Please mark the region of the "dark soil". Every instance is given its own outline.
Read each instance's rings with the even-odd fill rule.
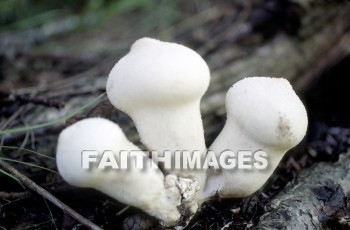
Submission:
[[[189,229],[222,229],[244,229],[258,221],[263,212],[263,206],[301,171],[319,161],[336,161],[339,154],[345,152],[350,146],[350,120],[350,116],[342,116],[348,111],[343,107],[347,102],[346,90],[342,90],[347,84],[348,68],[350,59],[346,58],[323,73],[313,83],[305,94],[304,99],[309,112],[310,128],[304,142],[288,153],[274,175],[262,190],[247,199],[229,199],[212,201],[204,204],[198,214],[190,223]],[[62,181],[58,175],[17,165],[16,167],[47,189],[56,196],[68,204],[74,209],[95,223],[106,229],[117,229],[123,225],[123,221],[133,218],[135,221],[135,215],[140,215],[140,211],[134,208],[129,208],[118,216],[115,215],[126,206],[112,200],[98,192],[92,190],[72,188]],[[0,223],[4,228],[29,229],[49,229],[56,228],[70,229],[74,228],[85,229],[59,209],[36,194],[29,191],[29,194],[18,194],[26,190],[20,185],[4,175],[0,175],[1,186],[3,192],[13,195],[13,199],[0,199],[1,214]],[[25,159],[31,155],[21,155]],[[156,226],[155,222],[151,222]]]
[[[304,141],[288,153],[274,174],[262,189],[248,198],[216,200],[205,203],[189,225],[187,229],[244,229],[254,226],[262,215],[264,205],[280,191],[300,172],[320,161],[336,161],[340,153],[345,152],[350,146],[350,117],[348,88],[350,84],[350,55],[319,73],[301,95],[307,109],[309,118],[309,129]],[[111,67],[127,47],[114,48],[114,58],[110,57],[105,46],[102,51],[86,55],[74,54],[74,49],[70,47],[67,52],[62,55],[53,52],[48,54],[39,49],[27,50],[22,47],[16,47],[17,51],[13,54],[0,50],[0,127],[13,116],[12,127],[22,126],[28,122],[37,119],[40,112],[51,108],[55,113],[70,105],[69,99],[73,97],[82,98],[104,92],[103,87],[88,88],[107,75]],[[201,54],[210,61],[213,70],[221,68],[228,64],[211,58],[213,54],[224,50],[233,45],[239,45],[246,55],[251,53],[254,47],[261,45],[273,38],[276,34],[284,33],[292,37],[296,36],[301,25],[300,17],[304,12],[292,1],[263,0],[250,2],[249,8],[240,1],[220,1],[222,11],[219,18],[205,22],[202,29],[192,28],[175,33],[173,39],[199,49],[207,43],[209,38],[215,38],[239,20],[248,22],[252,29],[249,33],[230,35],[230,33],[214,46],[205,46]],[[88,219],[105,229],[138,229],[142,226],[152,229],[161,229],[156,220],[144,214],[138,209],[124,205],[92,189],[77,189],[64,182],[58,174],[11,162],[21,172]],[[0,229],[86,229],[51,203],[4,174],[0,173]],[[65,125],[59,124],[31,133],[12,134],[1,140],[0,145],[21,146],[54,157],[57,136]],[[115,25],[106,23],[104,33],[95,33],[95,37],[103,37],[95,43],[101,44],[107,41],[132,39],[144,31],[137,31],[137,25],[125,23],[129,19],[119,19]],[[123,125],[128,118],[111,108],[108,103],[102,102],[97,106],[69,120],[68,124],[89,116],[102,115]],[[25,151],[3,149],[1,156],[32,163],[57,171],[55,162],[43,159]],[[50,38],[45,47],[57,44],[68,45],[75,44],[94,33],[80,30],[66,40],[59,36]],[[35,85],[48,84],[56,81],[67,81],[73,90],[65,91],[65,87],[58,86],[52,90],[36,91]],[[134,36],[128,36],[113,30],[115,26],[122,29],[136,27]],[[215,122],[222,126],[225,121],[225,116],[218,115]],[[207,135],[210,143],[220,130],[217,129]],[[80,74],[88,77],[82,82],[70,78]],[[30,89],[18,95],[10,92],[21,88]],[[186,9],[189,16],[197,7],[191,4]],[[134,127],[125,126],[126,132],[135,133]],[[132,12],[130,20],[144,15]],[[338,220],[332,220],[330,226],[338,227]],[[156,34],[157,29],[153,28],[149,34]],[[23,110],[28,114],[20,113],[17,117],[16,112]],[[247,12],[246,17],[240,12]],[[34,92],[28,87],[34,87]]]

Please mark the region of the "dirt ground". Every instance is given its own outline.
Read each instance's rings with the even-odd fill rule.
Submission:
[[[207,146],[211,143],[223,127],[226,119],[222,96],[233,83],[251,73],[255,75],[276,74],[283,72],[283,76],[290,80],[307,108],[309,119],[308,133],[302,143],[287,153],[274,174],[261,190],[248,198],[236,199],[213,200],[202,205],[200,210],[186,229],[242,229],[253,228],[264,213],[264,206],[301,172],[320,162],[336,162],[340,154],[348,150],[350,143],[350,117],[348,88],[350,71],[349,28],[345,22],[338,37],[331,37],[328,27],[328,21],[334,20],[338,26],[338,17],[346,18],[349,14],[349,5],[343,1],[289,1],[285,0],[213,1],[207,0],[175,1],[171,3],[159,0],[149,1],[133,0],[127,4],[122,0],[113,5],[110,1],[90,1],[88,7],[82,3],[74,5],[64,1],[64,5],[46,5],[39,1],[41,11],[26,18],[16,18],[17,12],[28,12],[20,7],[2,19],[0,34],[0,131],[1,161],[5,161],[88,220],[105,229],[163,229],[156,220],[137,209],[118,202],[92,189],[81,189],[70,186],[58,175],[55,161],[32,153],[28,149],[54,158],[58,135],[63,128],[86,117],[104,117],[119,123],[129,139],[141,146],[140,140],[133,124],[128,116],[114,108],[104,95],[82,109],[82,107],[104,93],[107,76],[114,64],[125,54],[136,39],[149,36],[186,45],[200,53],[207,62],[212,73],[212,84],[202,103],[202,107]],[[0,229],[86,229],[83,225],[45,198],[40,193],[17,181],[15,176],[0,166]],[[349,207],[342,214],[328,219],[327,229],[350,229]],[[285,52],[290,60],[290,67],[283,69],[280,63],[268,65],[265,56],[280,58],[279,54]],[[312,50],[304,51],[304,45],[315,44],[317,52]],[[302,61],[293,62],[295,56],[299,56]],[[321,14],[326,7],[330,15]],[[306,26],[311,21],[316,29]],[[49,122],[49,124],[36,127],[29,127]],[[285,51],[284,47],[290,48],[294,52]],[[307,43],[310,37],[318,38]],[[326,45],[318,45],[324,39]],[[247,70],[246,63],[252,67]],[[327,21],[321,21],[327,16]]]

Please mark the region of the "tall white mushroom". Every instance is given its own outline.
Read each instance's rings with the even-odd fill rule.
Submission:
[[[286,152],[300,142],[303,138],[306,132],[308,122],[305,107],[296,94],[287,80],[279,78],[259,77],[252,77],[243,79],[232,86],[226,96],[227,120],[223,129],[210,148],[218,155],[225,150],[230,150],[236,153],[243,150],[248,150],[254,152],[261,150],[267,153],[267,159],[268,165],[266,169],[244,169],[224,170],[220,173],[209,177],[206,192],[207,196],[213,195],[218,190],[220,197],[242,197],[250,195],[261,187],[271,175]]]
[[[123,203],[137,207],[149,214],[159,219],[166,225],[174,225],[180,218],[180,214],[177,207],[181,202],[181,196],[179,191],[173,178],[166,178],[153,162],[144,153],[145,167],[148,163],[152,168],[141,169],[135,168],[135,161],[129,162],[127,170],[119,169],[100,169],[95,166],[88,169],[83,168],[82,156],[82,152],[88,150],[97,150],[99,159],[105,151],[112,151],[115,155],[116,160],[121,161],[118,154],[122,150],[140,150],[135,145],[128,141],[119,126],[108,120],[100,118],[89,118],[80,121],[64,129],[59,136],[57,148],[57,164],[60,175],[69,183],[74,186],[94,188],[106,194]],[[121,162],[118,166],[121,167]]]
[[[165,42],[149,38],[143,38],[138,40],[133,44],[129,53],[121,59],[112,69],[107,82],[107,90],[108,98],[114,106],[128,114],[134,121],[142,142],[150,149],[162,153],[166,150],[173,151],[181,151],[186,150],[191,151],[198,150],[205,155],[206,149],[202,121],[200,111],[200,100],[208,87],[210,78],[209,68],[204,60],[194,51],[184,46],[178,44]],[[202,187],[205,181],[205,172],[195,171],[179,171],[173,171],[179,175],[196,179]]]

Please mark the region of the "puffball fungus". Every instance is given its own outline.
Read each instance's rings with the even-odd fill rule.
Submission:
[[[278,78],[258,77],[251,77],[238,82],[231,87],[226,96],[227,121],[223,129],[210,148],[218,156],[224,151],[230,151],[237,155],[244,149],[256,153],[262,150],[267,156],[268,167],[264,169],[254,168],[244,169],[236,168],[231,170],[223,169],[215,171],[182,169],[170,170],[163,173],[147,154],[139,152],[151,167],[145,170],[137,169],[131,161],[127,170],[105,170],[95,167],[88,169],[82,168],[82,150],[97,150],[99,158],[103,158],[103,152],[110,150],[117,154],[122,150],[140,150],[137,146],[128,141],[119,126],[105,119],[99,118],[91,118],[80,121],[63,130],[59,137],[57,148],[57,165],[60,173],[67,182],[75,186],[95,188],[123,203],[137,207],[160,220],[166,226],[182,224],[190,219],[197,210],[199,204],[217,193],[224,198],[242,197],[250,195],[261,187],[271,175],[287,150],[293,147],[301,141],[305,134],[307,126],[307,115],[303,105],[287,80]],[[210,74],[207,64],[195,51],[178,44],[163,42],[149,38],[141,38],[133,44],[129,53],[114,66],[108,78],[106,88],[109,100],[117,108],[130,115],[134,122],[143,142],[149,149],[162,153],[166,151],[199,151],[203,157],[207,157],[200,108],[200,100],[208,87]],[[115,159],[122,160],[116,154]]]
[[[210,176],[208,180],[207,193],[212,194],[217,190],[220,196],[225,198],[242,197],[248,196],[260,188],[267,180],[271,175],[286,152],[300,142],[303,138],[306,132],[308,122],[305,107],[296,94],[287,80],[280,78],[258,77],[250,77],[242,80],[233,85],[228,92],[226,96],[227,120],[223,129],[209,149],[219,154],[225,150],[229,150],[238,153],[243,150],[247,150],[255,152],[262,150],[267,154],[268,167],[263,170],[254,168],[250,169],[222,170],[221,174]],[[209,184],[215,184],[213,187]]]
[[[200,100],[208,87],[210,78],[209,68],[204,60],[194,51],[184,46],[178,44],[165,42],[149,38],[143,38],[138,40],[133,44],[129,53],[117,62],[109,75],[106,88],[108,97],[112,104],[117,108],[128,114],[134,122],[139,133],[142,142],[150,149],[162,153],[166,150],[171,151],[196,150],[202,152],[204,158],[206,150],[202,121],[200,111]],[[171,170],[179,175],[196,179],[203,188],[206,178],[205,173],[200,171],[181,171]]]
[[[106,149],[118,154],[121,150],[140,150],[135,145],[128,141],[119,126],[108,120],[100,118],[89,118],[80,121],[63,130],[59,135],[57,149],[57,165],[60,175],[69,183],[74,186],[83,187],[94,188],[121,202],[137,207],[149,214],[163,221],[164,225],[174,225],[179,220],[180,216],[177,206],[181,204],[181,195],[176,187],[175,179],[170,177],[165,179],[163,174],[157,167],[152,160],[145,156],[145,159],[153,168],[141,169],[136,169],[132,161],[127,170],[99,169],[96,167],[88,169],[82,168],[82,152],[88,150],[97,150],[100,157]],[[119,154],[114,157],[119,160]]]

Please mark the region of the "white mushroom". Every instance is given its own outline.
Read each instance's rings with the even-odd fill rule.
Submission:
[[[143,38],[138,40],[133,44],[129,53],[121,59],[112,69],[107,82],[107,90],[108,98],[114,106],[128,114],[134,121],[143,143],[150,149],[163,153],[166,149],[173,152],[177,150],[181,151],[186,150],[191,151],[198,150],[205,155],[206,149],[202,121],[200,111],[200,101],[209,84],[210,73],[206,62],[194,51],[184,46],[178,44],[165,42],[149,38]],[[187,171],[173,170],[179,175],[196,179],[202,187],[205,181],[205,172],[199,171]]]
[[[89,118],[80,121],[63,130],[59,136],[57,148],[57,164],[60,175],[69,183],[75,186],[94,188],[110,196],[123,203],[137,207],[149,214],[161,220],[166,225],[173,225],[179,220],[180,216],[177,207],[181,202],[181,196],[177,188],[173,178],[166,179],[162,173],[152,161],[144,153],[145,167],[148,163],[152,168],[140,169],[135,167],[136,160],[130,161],[127,169],[100,169],[95,165],[91,166],[90,169],[85,169],[82,159],[82,151],[97,151],[99,159],[105,151],[113,151],[116,160],[122,161],[118,155],[121,150],[140,150],[135,145],[128,141],[119,126],[108,120],[100,118]],[[121,161],[118,166],[121,167]]]
[[[228,92],[226,97],[227,119],[225,126],[210,148],[218,155],[225,150],[230,150],[237,154],[243,150],[249,150],[253,153],[259,150],[266,152],[268,165],[266,169],[244,169],[222,170],[221,174],[217,174],[209,177],[205,195],[209,196],[214,194],[218,190],[220,197],[242,197],[250,195],[260,188],[267,180],[273,172],[286,152],[300,142],[303,138],[306,132],[307,126],[307,114],[303,104],[295,93],[290,84],[287,80],[279,78],[257,77],[250,77],[242,80],[233,85]]]

